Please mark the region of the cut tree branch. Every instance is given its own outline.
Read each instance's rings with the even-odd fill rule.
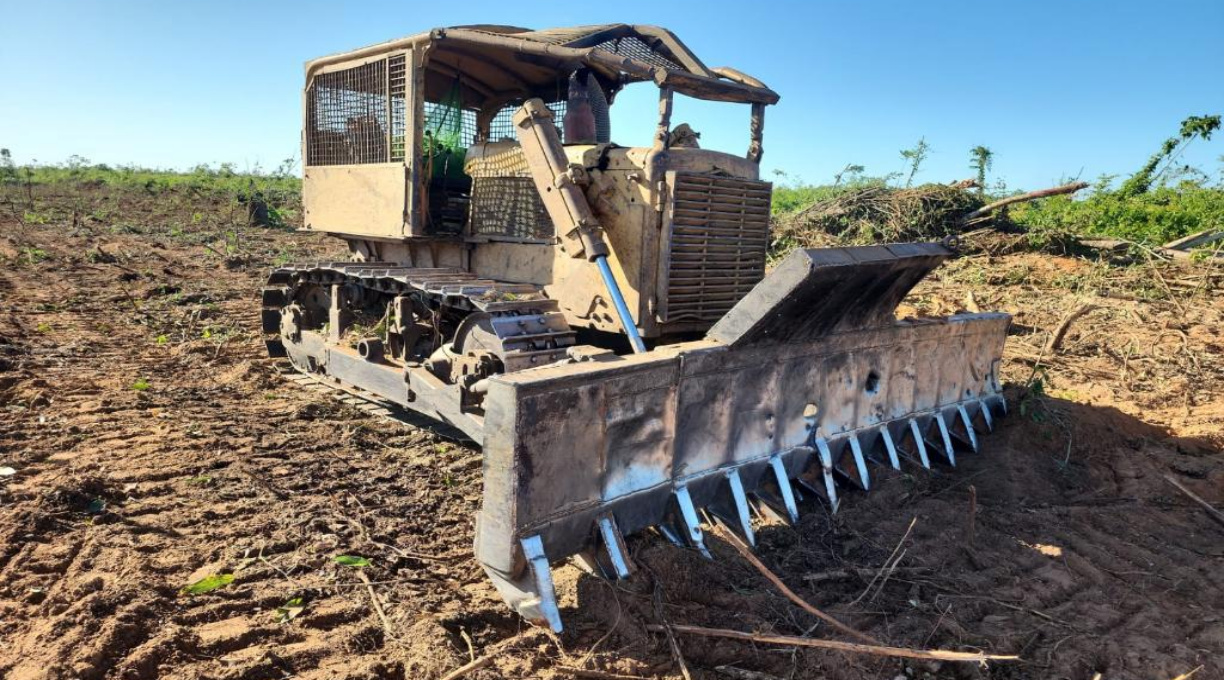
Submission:
[[[984,216],[1000,208],[1016,203],[1030,201],[1050,196],[1073,193],[1089,186],[1087,182],[1082,181],[1036,191],[1034,191],[1005,198],[986,205],[963,216],[960,221],[965,224]]]

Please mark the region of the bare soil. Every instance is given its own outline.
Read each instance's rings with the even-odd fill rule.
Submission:
[[[0,464],[16,471],[0,478],[0,677],[6,680],[156,678],[438,678],[477,657],[494,654],[490,664],[464,677],[821,678],[1172,678],[1202,665],[1200,679],[1224,675],[1224,529],[1163,478],[1170,476],[1218,507],[1224,507],[1224,311],[1219,274],[1206,265],[1114,267],[1084,259],[1029,253],[961,258],[922,285],[907,302],[908,313],[945,313],[967,308],[1002,309],[1016,315],[1006,366],[1012,415],[955,469],[882,471],[871,494],[849,493],[836,517],[810,500],[797,527],[762,526],[757,554],[803,598],[889,645],[1018,654],[1022,661],[983,665],[922,662],[676,634],[675,646],[648,624],[689,624],[763,633],[846,639],[787,601],[727,545],[714,540],[714,562],[645,534],[629,540],[639,570],[628,582],[610,583],[567,566],[555,569],[567,630],[559,638],[525,624],[505,608],[471,556],[473,516],[480,500],[479,451],[433,432],[385,422],[287,382],[262,352],[257,295],[266,271],[280,261],[339,256],[339,243],[315,236],[245,227],[228,201],[179,195],[145,196],[84,187],[38,191],[33,219],[19,199],[0,206]],[[852,570],[881,568],[913,521],[898,567],[886,580]],[[1084,302],[1097,306],[1072,322],[1059,349],[1043,350],[1052,331]],[[182,587],[215,574],[234,574],[233,583],[204,594],[186,595]],[[336,555],[366,556],[367,567],[338,565]]]

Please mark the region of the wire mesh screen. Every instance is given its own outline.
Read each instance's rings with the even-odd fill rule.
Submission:
[[[447,146],[451,146],[457,149],[465,149],[473,144],[476,138],[476,111],[458,108],[446,103],[427,102],[424,105],[425,130],[434,131],[455,129],[455,139],[442,141]]]
[[[382,163],[390,161],[389,142],[397,137],[401,140],[401,160],[404,129],[404,63],[401,55],[398,64],[400,82],[398,94],[389,94],[389,59],[383,59],[352,68],[319,75],[313,81],[308,92],[307,123],[308,131],[306,165],[328,165]]]
[[[496,178],[481,178],[473,180],[470,213],[471,234],[477,236],[517,240],[550,240],[553,236],[553,226],[532,179],[528,177],[500,177]]]
[[[480,155],[467,161],[465,170],[472,178],[472,190],[470,208],[470,231],[472,235],[502,240],[551,240],[554,235],[554,228],[532,179],[530,167],[522,150],[517,144],[495,144],[485,148]]]
[[[505,106],[495,114],[490,123],[489,133],[487,141],[496,142],[507,140],[517,141],[517,138],[513,123],[513,114],[522,106],[522,102],[516,102]],[[554,122],[564,143],[562,122],[565,115],[567,103],[564,99],[556,102],[545,104],[552,113]]]
[[[684,70],[681,66],[657,52],[640,39],[634,36],[625,36],[600,43],[595,48],[621,56],[634,58],[655,66],[663,67],[674,70]]]
[[[405,161],[406,141],[406,118],[407,106],[406,93],[407,79],[406,56],[401,54],[390,57],[388,61],[388,83],[390,103],[391,142],[390,161]]]

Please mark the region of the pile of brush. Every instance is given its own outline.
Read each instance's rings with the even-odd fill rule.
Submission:
[[[997,211],[1009,204],[1061,193],[1070,193],[1088,185],[1077,183],[1013,196],[987,204],[977,190],[975,180],[966,180],[950,184],[927,184],[915,187],[900,188],[879,184],[849,187],[797,211],[775,215],[773,227],[774,240],[772,252],[785,252],[795,247],[817,247],[915,241],[937,241],[987,226],[1006,229],[1009,225],[1005,211]]]
[[[774,232],[775,239],[806,247],[834,245],[881,243],[911,241],[936,241],[961,232],[961,218],[983,206],[983,199],[963,183],[952,184],[928,184],[910,188],[898,188],[877,184],[848,188],[827,199],[815,203],[800,210],[775,217]]]

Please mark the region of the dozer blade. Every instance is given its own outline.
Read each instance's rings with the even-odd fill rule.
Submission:
[[[824,497],[834,511],[853,489],[871,489],[873,469],[954,465],[957,453],[977,449],[979,432],[988,430],[1005,409],[997,373],[1010,316],[1001,313],[965,314],[938,319],[895,320],[895,309],[909,289],[952,253],[936,243],[795,251],[711,329],[706,339],[628,356],[603,355],[589,361],[516,372],[492,379],[485,402],[484,500],[478,521],[476,554],[508,602],[528,618],[559,630],[562,623],[548,564],[579,553],[601,555],[618,576],[630,573],[622,536],[654,527],[672,540],[709,555],[702,520],[714,516],[752,542],[749,505],[793,521],[798,515],[797,495]]]

